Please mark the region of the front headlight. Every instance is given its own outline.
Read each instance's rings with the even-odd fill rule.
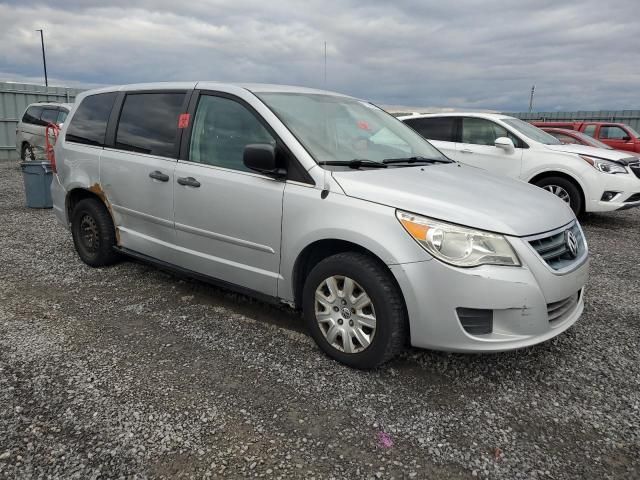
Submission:
[[[628,173],[625,167],[614,162],[584,155],[579,155],[580,157],[600,172],[612,174],[617,174],[621,173],[624,174]]]
[[[503,235],[473,229],[451,224],[410,213],[397,210],[396,216],[405,229],[422,247],[439,260],[458,267],[473,267],[486,264],[492,265],[515,266],[521,266],[520,262],[512,247]]]

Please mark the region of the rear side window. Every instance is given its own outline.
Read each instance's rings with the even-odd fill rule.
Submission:
[[[32,106],[27,109],[24,115],[22,120],[24,123],[35,124],[39,124],[41,115],[44,107],[36,106]]]
[[[69,112],[67,110],[61,109],[59,112],[58,116],[57,123],[60,124],[64,123],[67,117]]]
[[[65,139],[66,141],[90,145],[103,146],[105,139],[105,133],[111,110],[117,94],[116,92],[111,92],[93,95],[84,98],[72,118],[67,131]]]
[[[587,125],[584,130],[583,133],[592,137],[596,136],[595,135],[596,126],[594,125]]]
[[[116,138],[116,148],[135,152],[168,157],[176,157],[176,149],[178,134],[178,119],[182,111],[185,97],[185,93],[142,93],[140,94],[128,94],[125,99],[118,124]]]
[[[455,142],[455,117],[440,117],[438,118],[421,118],[404,120],[404,122],[418,132],[423,137],[430,140]]]
[[[58,118],[59,110],[57,109],[44,109],[42,113],[41,118],[40,116],[43,125],[46,125],[50,123],[56,123]]]

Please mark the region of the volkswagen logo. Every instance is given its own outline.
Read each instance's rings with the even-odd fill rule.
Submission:
[[[578,254],[578,240],[574,233],[570,230],[565,230],[565,244],[569,254],[572,258],[576,258]]]

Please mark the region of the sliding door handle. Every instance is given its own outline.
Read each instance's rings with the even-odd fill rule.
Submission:
[[[469,149],[465,149],[467,148],[460,150],[461,153],[470,154],[468,153],[473,153],[473,151]]]
[[[200,187],[201,184],[195,178],[191,177],[181,177],[177,179],[177,182],[181,185],[195,187],[195,188]]]
[[[149,177],[156,180],[164,182],[167,182],[170,178],[169,176],[157,170],[150,173],[149,172]]]

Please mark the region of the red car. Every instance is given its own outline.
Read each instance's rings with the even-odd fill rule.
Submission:
[[[640,135],[632,128],[628,125],[622,123],[604,122],[579,121],[573,122],[559,122],[533,121],[532,124],[540,128],[552,127],[578,131],[597,139],[617,150],[623,150],[640,153]]]
[[[539,127],[544,131],[555,137],[564,144],[576,144],[611,150],[615,150],[614,148],[590,136],[578,131],[563,128],[547,127]],[[621,150],[617,150],[615,151],[627,153],[629,151]],[[640,156],[639,152],[634,156]]]

